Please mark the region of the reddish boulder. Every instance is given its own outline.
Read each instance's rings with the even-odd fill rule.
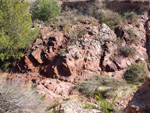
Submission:
[[[36,49],[36,50],[31,53],[31,54],[34,58],[35,59],[36,59],[38,63],[42,64],[43,62],[41,57],[42,55],[41,56],[42,50],[39,48]]]
[[[47,79],[43,80],[36,85],[37,91],[42,94],[45,95],[46,95],[46,99],[45,100],[49,103],[54,101],[54,100],[66,97],[68,97],[70,92],[71,92],[73,87],[74,87],[74,85],[70,83],[64,82],[54,79]]]

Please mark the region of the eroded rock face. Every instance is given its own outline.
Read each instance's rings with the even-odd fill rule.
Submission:
[[[146,18],[143,14],[135,26],[131,25],[127,25],[121,26],[114,31],[109,28],[106,24],[103,24],[98,26],[94,26],[87,22],[83,23],[83,22],[78,25],[72,25],[72,29],[79,27],[87,32],[81,38],[71,41],[71,37],[69,35],[59,31],[52,26],[48,27],[43,27],[40,31],[40,36],[33,44],[31,48],[31,52],[23,57],[22,59],[18,64],[18,68],[19,72],[27,72],[28,75],[24,75],[26,79],[32,81],[36,86],[39,93],[45,94],[50,102],[51,102],[57,98],[67,97],[77,83],[86,79],[93,75],[98,74],[113,76],[117,78],[121,79],[125,72],[127,67],[133,63],[139,60],[147,60],[147,56],[146,52],[145,43],[146,42],[144,25]],[[134,55],[130,56],[125,56],[120,52],[121,48],[129,47],[129,46],[135,49]],[[136,38],[139,40],[135,43],[132,42],[129,30],[132,29],[134,38]]]
[[[66,45],[67,38],[62,32],[58,32],[52,31],[53,29],[53,27],[45,27],[40,30],[40,38],[36,39],[36,40],[31,49],[32,52],[31,53],[26,55],[26,56],[22,58],[22,60],[18,65],[18,69],[19,67],[20,71],[22,70],[35,71],[35,70],[39,71],[39,69],[43,66],[48,65],[46,64],[52,63],[52,61],[56,55],[57,52]],[[22,65],[23,64],[25,65]]]
[[[99,41],[98,41],[91,39],[84,39],[84,41],[78,41],[74,43],[76,44],[70,45],[68,47],[68,52],[59,54],[58,59],[56,62],[54,69],[55,69],[54,71],[57,77],[62,79],[66,77],[67,77],[68,80],[71,80],[71,82],[76,82],[76,76],[82,76],[82,73],[87,72],[86,74],[91,75],[91,74],[95,74],[100,72],[100,67],[99,65],[101,57],[102,49]]]
[[[125,108],[125,113],[149,113],[150,111],[150,106],[149,108],[150,102],[150,95],[149,97],[150,93],[150,74],[148,74],[143,85],[136,91],[132,99],[129,103],[126,109]],[[150,21],[149,18],[147,22],[145,22],[146,24],[146,34],[145,32],[147,41],[146,45],[147,43],[147,48],[148,58],[150,54],[150,52],[149,54],[150,48],[149,50],[150,45],[149,41],[150,43]],[[149,59],[146,61],[149,63]],[[149,68],[149,64],[148,65]]]
[[[45,27],[41,29],[41,33],[40,38],[37,39],[33,45],[31,49],[32,52],[27,56],[24,57],[22,62],[21,63],[23,62],[23,66],[18,64],[19,69],[24,69],[30,71],[35,71],[39,72],[44,76],[48,77],[52,77],[55,76],[56,78],[65,80],[75,83],[78,81],[85,79],[84,77],[85,73],[87,76],[97,74],[99,74],[101,70],[100,66],[102,51],[103,50],[102,45],[102,41],[104,44],[104,41],[109,39],[114,40],[116,40],[116,36],[114,32],[105,24],[103,24],[103,25],[99,27],[100,28],[96,27],[87,28],[87,26],[83,27],[94,36],[98,35],[102,37],[101,42],[97,40],[92,38],[88,38],[80,39],[71,43],[68,46],[67,43],[68,37],[66,36],[62,33],[53,31],[53,28],[49,27]]]
[[[104,43],[103,47],[104,45],[103,61],[101,65],[102,71],[109,72],[109,74],[110,75],[114,76],[117,78],[122,78],[123,75],[125,71],[125,69],[133,63],[139,60],[147,61],[148,59],[146,46],[145,48],[146,38],[145,34],[146,34],[145,30],[144,25],[146,21],[147,17],[146,15],[142,15],[137,21],[135,26],[129,24],[127,25],[121,26],[115,29],[115,32],[117,36],[117,39],[115,40],[110,40],[105,43]],[[128,51],[131,49],[135,50],[133,56],[132,53],[131,51],[128,55]],[[108,73],[102,73],[106,75],[108,74]],[[126,52],[121,52],[124,51]]]
[[[117,71],[119,75],[122,71],[130,65],[137,60],[147,60],[147,56],[146,52],[145,43],[146,42],[144,24],[147,18],[144,14],[138,20],[135,26],[131,25],[127,25],[121,26],[115,29],[115,33],[105,24],[98,26],[91,26],[93,25],[83,23],[80,27],[88,33],[83,36],[84,39],[80,39],[67,43],[70,37],[56,30],[53,26],[49,27],[45,27],[40,30],[40,37],[36,40],[31,49],[32,52],[28,55],[25,56],[18,66],[20,71],[25,70],[33,72],[37,72],[43,76],[47,77],[51,77],[51,78],[55,76],[55,78],[75,83],[79,82],[78,81],[86,79],[86,76],[90,76],[95,74],[99,74],[103,71],[107,73],[107,72],[111,72],[115,76]],[[128,53],[125,49],[130,46],[135,51],[134,55],[130,56],[124,55],[121,51],[123,50]],[[74,28],[73,29],[79,26],[75,25],[71,27]]]
[[[72,42],[67,42],[69,38],[69,37],[58,31],[55,31],[53,27],[45,27],[40,30],[40,38],[36,39],[36,40],[31,49],[31,53],[22,58],[22,60],[18,63],[18,67],[19,71],[26,72],[28,73],[28,75],[24,75],[26,79],[32,81],[36,86],[39,93],[45,94],[49,101],[51,102],[57,98],[60,98],[67,97],[74,86],[74,84],[79,83],[77,82],[82,81],[96,74],[100,74],[101,70],[101,62],[102,58],[101,57],[103,53],[103,47],[102,47],[105,42],[106,41],[110,39],[112,40],[116,40],[116,36],[114,32],[105,24],[102,25],[98,27],[97,26],[83,25],[83,29],[84,29],[89,33],[87,38],[87,34],[83,35],[84,39],[79,39]],[[94,38],[96,36],[103,37],[101,40]]]

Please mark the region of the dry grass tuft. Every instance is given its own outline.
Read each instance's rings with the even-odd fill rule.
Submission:
[[[42,102],[39,97],[35,90],[30,88],[27,88],[23,85],[21,85],[19,80],[14,80],[10,83],[6,82],[7,83],[1,82],[0,85],[0,113],[43,113],[45,112],[44,108],[45,109],[42,105]]]

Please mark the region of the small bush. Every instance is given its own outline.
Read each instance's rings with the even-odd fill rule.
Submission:
[[[96,101],[100,103],[99,104],[95,106],[93,106],[92,107],[100,109],[101,107],[105,108],[112,108],[110,107],[109,107],[110,101],[111,103],[113,98],[114,99],[117,93],[117,97],[116,101],[117,103],[121,101],[119,100],[124,100],[131,97],[131,94],[137,90],[137,84],[127,84],[127,83],[123,81],[119,81],[113,77],[104,76],[106,77],[99,75],[95,75],[97,76],[94,76],[85,81],[81,82],[77,85],[77,89],[80,90],[78,91],[88,97],[93,97],[94,99],[95,95],[94,94],[96,93],[101,95],[100,100],[98,100]],[[120,106],[115,107],[114,105],[116,113],[119,113],[125,108]],[[101,102],[105,103],[105,106],[104,104],[101,106]],[[88,106],[88,108],[91,107],[91,106]],[[109,109],[104,109],[107,110]],[[112,90],[109,90],[110,89]]]
[[[133,47],[127,46],[123,46],[125,47],[121,46],[120,50],[121,54],[125,57],[133,56],[135,53],[135,49]]]
[[[54,0],[37,0],[35,4],[32,8],[31,10],[32,18],[34,19],[38,19],[44,21],[48,20],[50,18],[54,18],[58,16],[59,16],[61,9],[56,3]]]
[[[114,29],[117,25],[121,24],[123,20],[121,16],[122,15],[120,15],[117,13],[115,13],[111,11],[107,11],[105,12],[102,11],[98,12],[98,13],[96,18],[100,21],[98,22],[102,24],[103,23],[104,23],[108,25],[111,29]]]
[[[124,18],[128,20],[129,23],[134,23],[137,19],[138,15],[134,12],[127,12],[125,13],[124,14]]]
[[[68,14],[70,15],[69,17],[67,16],[66,11],[65,15],[63,12],[62,16],[61,16],[56,19],[55,18],[55,22],[53,22],[58,28],[58,29],[62,31],[66,34],[67,34],[72,38],[77,38],[75,39],[79,38],[83,38],[83,36],[87,33],[89,33],[85,30],[83,29],[85,28],[81,28],[84,26],[80,26],[72,27],[72,25],[76,25],[74,24],[78,25],[78,22],[84,21],[84,20],[86,17],[79,15],[76,14],[76,12],[71,12],[75,14],[71,14],[71,16],[70,13],[69,11]],[[75,15],[75,19],[74,17]],[[57,26],[58,25],[60,26]]]
[[[20,81],[18,80],[13,80],[13,81],[8,83],[7,81],[7,83],[1,82],[0,85],[0,113],[7,113],[5,112],[10,113],[44,113],[45,111],[45,109],[43,105],[42,104],[42,100],[40,100],[40,98],[34,89],[26,88],[24,85],[20,85]]]
[[[143,82],[145,77],[146,77],[147,72],[146,69],[146,64],[143,62],[138,62],[140,63],[135,63],[128,67],[126,72],[125,73],[123,78],[129,83],[130,83],[134,84],[139,82]]]
[[[133,30],[131,29],[129,29],[128,32],[132,43],[137,43],[139,40],[139,38],[135,35]]]
[[[96,92],[98,91],[96,91],[99,86],[101,86],[105,88],[106,89],[109,87],[114,88],[122,83],[120,82],[116,79],[111,77],[104,77],[100,75],[95,75],[97,76],[94,76],[85,81],[81,82],[77,85],[77,89],[83,94],[87,96],[94,96],[95,91]]]

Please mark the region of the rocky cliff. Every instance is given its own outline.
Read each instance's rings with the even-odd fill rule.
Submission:
[[[129,103],[128,107],[126,108],[125,113],[138,113],[136,112],[143,113],[149,113],[150,111],[149,104],[150,106],[150,95],[149,97],[150,93],[150,75],[148,74],[143,85],[136,91],[133,98]],[[146,26],[146,29],[145,27],[146,31],[147,45],[147,51],[149,58],[150,58],[149,54],[150,56],[149,50],[150,52],[150,20],[148,19],[146,23],[145,22]],[[149,62],[150,60],[148,60],[148,68],[149,66]]]
[[[36,86],[39,93],[45,94],[50,102],[56,99],[66,97],[71,94],[72,91],[78,82],[88,79],[91,76],[98,74],[112,76],[116,78],[121,79],[125,72],[127,67],[131,65],[132,63],[140,61],[147,61],[148,59],[146,48],[145,46],[146,40],[144,25],[147,20],[147,15],[142,15],[138,20],[135,26],[130,24],[131,25],[126,25],[117,27],[114,32],[105,24],[94,26],[85,22],[86,23],[78,23],[78,25],[72,25],[72,29],[77,26],[81,26],[82,29],[86,31],[82,38],[70,40],[74,38],[60,31],[53,26],[49,26],[41,28],[39,38],[36,39],[31,48],[31,52],[25,55],[20,61],[17,65],[16,69],[18,72],[27,73],[22,76],[22,74],[15,74],[8,77],[12,78],[16,76],[21,76],[24,77],[24,81],[32,81]],[[131,29],[132,29],[135,43],[131,37]],[[130,53],[128,49],[132,49],[134,53]]]

